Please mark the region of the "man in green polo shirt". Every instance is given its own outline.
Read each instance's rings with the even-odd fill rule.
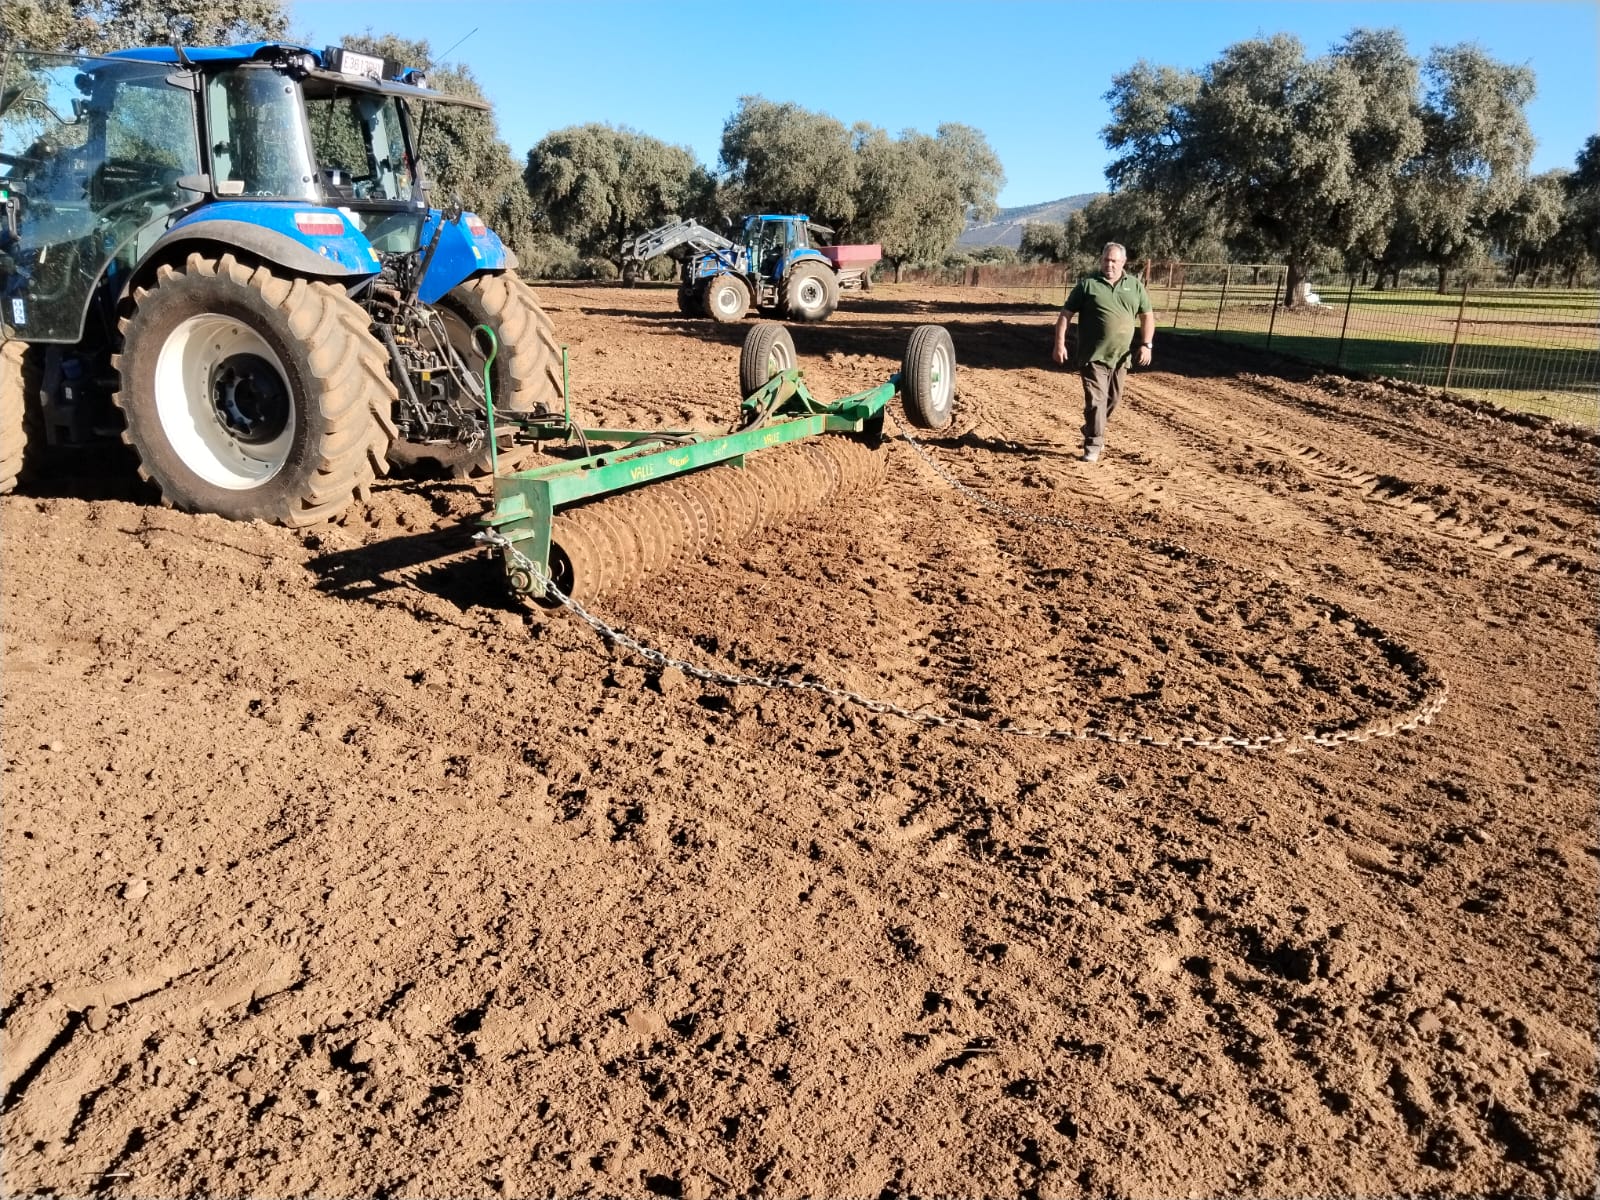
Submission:
[[[1143,367],[1151,363],[1155,320],[1142,280],[1125,272],[1126,250],[1121,244],[1108,243],[1103,250],[1100,271],[1081,277],[1067,299],[1055,325],[1053,360],[1064,365],[1068,360],[1066,341],[1068,328],[1074,313],[1080,317],[1077,356],[1084,389],[1083,462],[1097,462],[1104,450],[1106,425],[1119,403],[1131,358]]]

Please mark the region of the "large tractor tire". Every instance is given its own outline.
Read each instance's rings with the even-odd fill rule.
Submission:
[[[453,348],[481,383],[485,356],[472,332],[482,324],[493,330],[497,341],[496,357],[490,369],[491,400],[497,412],[562,411],[561,359],[551,323],[531,289],[513,274],[476,276],[451,290],[435,304]],[[401,467],[431,462],[457,478],[490,471],[493,456],[486,442],[472,448],[456,443],[431,443],[396,440],[389,446],[389,463]]]
[[[902,403],[908,418],[918,427],[928,430],[942,430],[951,423],[956,395],[956,364],[953,342],[946,328],[936,325],[921,325],[914,330],[908,342],[901,374]]]
[[[786,282],[784,306],[787,317],[804,322],[821,322],[837,310],[839,300],[838,278],[828,267],[816,262],[802,262],[792,269]]]
[[[124,440],[138,452],[141,475],[159,486],[164,503],[185,510],[300,527],[335,518],[386,471],[386,450],[396,431],[390,417],[397,393],[386,372],[386,353],[370,332],[366,313],[339,288],[324,283],[276,276],[269,267],[248,267],[227,254],[218,261],[193,252],[181,268],[162,266],[152,287],[135,289],[133,313],[122,320],[123,348],[112,362],[121,379],[116,401],[127,419]]]
[[[741,398],[749,396],[760,389],[774,376],[796,365],[796,354],[792,337],[782,324],[771,322],[758,322],[747,335],[742,347],[739,368]]]
[[[751,301],[750,291],[744,282],[735,275],[724,273],[713,278],[705,289],[705,314],[720,324],[732,324],[741,321],[748,312]]]
[[[39,352],[21,341],[11,340],[0,344],[0,494],[12,493],[42,450],[42,434],[39,406],[41,375]]]
[[[531,289],[513,274],[491,274],[471,278],[443,296],[436,305],[446,323],[453,347],[480,377],[484,358],[473,343],[472,330],[479,325],[487,325],[494,331],[499,347],[491,370],[492,399],[495,409],[508,412],[562,411],[562,380],[561,357],[551,323]]]

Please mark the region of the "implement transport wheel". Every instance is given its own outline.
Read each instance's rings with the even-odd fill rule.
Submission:
[[[0,345],[0,495],[14,491],[20,479],[25,478],[43,450],[39,395],[41,376],[39,352],[21,341],[11,340]]]
[[[386,352],[370,332],[366,313],[339,288],[320,282],[279,278],[267,267],[247,267],[230,254],[214,260],[193,252],[182,267],[162,266],[152,287],[134,289],[135,310],[121,322],[124,349],[112,360],[121,382],[115,400],[127,419],[123,439],[138,452],[141,476],[156,483],[166,504],[185,510],[300,527],[334,518],[386,471],[386,450],[395,432],[390,415],[397,394],[386,373]]]
[[[739,322],[748,312],[751,299],[749,290],[742,280],[732,274],[724,273],[717,276],[707,285],[704,297],[704,313],[718,323],[729,324]]]
[[[785,311],[790,318],[804,322],[821,322],[837,309],[839,301],[838,277],[827,267],[817,262],[802,262],[793,268],[786,283],[785,298]]]
[[[921,325],[914,330],[907,346],[901,376],[901,390],[904,409],[911,422],[924,430],[939,430],[946,428],[952,419],[956,387],[956,363],[952,339],[944,327],[936,325]]]
[[[796,353],[791,336],[783,324],[763,321],[752,327],[743,344],[739,367],[741,397],[747,397],[757,391],[774,376],[796,365]]]

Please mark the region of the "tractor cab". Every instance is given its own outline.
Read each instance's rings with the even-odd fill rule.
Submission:
[[[257,43],[213,48],[154,47],[89,58],[17,51],[6,56],[0,79],[0,321],[30,342],[75,342],[81,337],[91,298],[114,299],[124,288],[100,286],[125,280],[160,245],[197,236],[204,221],[214,240],[239,240],[256,258],[350,282],[375,274],[388,256],[417,256],[431,225],[412,109],[424,102],[487,108],[479,101],[432,92],[418,72],[337,48],[317,53],[295,45]],[[458,274],[423,296],[428,303],[474,270],[504,265],[506,255],[498,240],[471,216],[440,263]]]
[[[807,217],[803,215],[783,215],[759,214],[746,217],[739,243],[747,252],[751,270],[760,275],[775,280],[781,277],[785,269],[797,252],[810,248]]]

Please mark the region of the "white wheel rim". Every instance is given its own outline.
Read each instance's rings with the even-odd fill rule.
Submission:
[[[715,300],[718,311],[725,314],[730,314],[736,312],[739,306],[739,297],[735,286],[728,285],[718,289]]]
[[[788,346],[779,342],[774,344],[769,353],[767,363],[767,373],[769,378],[790,368],[794,365],[793,356]]]
[[[808,310],[819,307],[823,300],[824,290],[820,282],[814,278],[808,278],[802,281],[798,289],[797,300],[801,307]]]
[[[256,330],[231,317],[208,314],[188,318],[163,343],[155,365],[156,411],[164,436],[185,467],[209,484],[229,490],[245,490],[259,486],[283,469],[295,437],[297,419],[287,375],[277,355]],[[217,398],[234,394],[229,384],[246,356],[261,360],[274,372],[288,402],[281,419],[264,422],[253,438],[235,409],[231,428]]]
[[[941,344],[935,346],[931,355],[930,370],[930,394],[933,411],[942,414],[950,405],[953,395],[954,372],[949,349]]]

